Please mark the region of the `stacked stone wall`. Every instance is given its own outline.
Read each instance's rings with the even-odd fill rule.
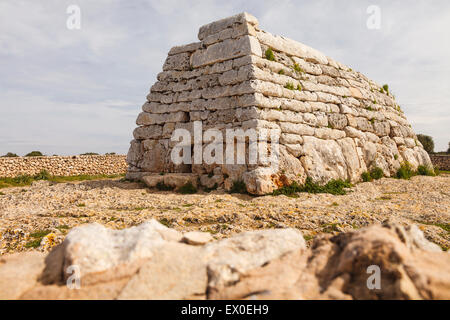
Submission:
[[[430,160],[408,122],[403,112],[391,93],[363,75],[311,48],[295,41],[259,30],[257,19],[246,13],[215,22],[200,28],[198,42],[171,49],[157,81],[152,87],[138,119],[128,158],[130,177],[141,177],[150,173],[173,172],[197,174],[208,185],[218,182],[230,187],[233,181],[243,179],[251,193],[265,193],[287,183],[294,181],[301,183],[308,177],[322,184],[332,179],[347,179],[354,182],[359,181],[362,173],[375,167],[382,168],[386,176],[390,176],[398,170],[402,162],[407,161],[414,167],[431,164]],[[280,134],[280,166],[277,172],[267,170],[261,165],[252,166],[248,165],[235,166],[225,165],[172,165],[170,156],[174,143],[170,139],[175,128],[185,128],[192,132],[193,121],[202,121],[204,130],[211,128],[222,130],[229,128],[268,128],[278,130]],[[273,59],[265,53],[273,52]]]
[[[433,164],[433,165],[441,170],[443,170],[450,171],[450,155],[445,155],[431,154],[430,157]]]
[[[60,176],[93,175],[109,175],[122,174],[126,173],[127,169],[126,157],[122,155],[91,155],[89,156],[59,156],[37,157],[26,157],[4,158],[0,158],[0,177],[15,177],[21,175],[34,175],[43,170],[48,171],[51,175]]]

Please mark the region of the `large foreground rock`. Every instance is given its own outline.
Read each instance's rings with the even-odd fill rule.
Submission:
[[[163,226],[153,220],[136,227],[123,230],[111,230],[97,224],[82,226],[71,231],[61,246],[57,247],[45,258],[40,254],[33,253],[9,256],[0,260],[0,289],[2,299],[270,299],[450,299],[450,255],[425,239],[421,231],[415,226],[404,227],[394,224],[373,226],[350,233],[322,236],[314,241],[311,248],[307,248],[300,232],[293,229],[274,229],[242,233],[231,238],[202,245],[198,242],[191,246],[186,239],[190,234],[185,235]],[[70,289],[65,283],[71,276],[66,273],[67,267],[77,265],[81,276],[80,289]],[[379,269],[379,288],[370,289],[367,283],[377,283],[370,279],[375,269]],[[196,233],[197,239],[208,238]]]

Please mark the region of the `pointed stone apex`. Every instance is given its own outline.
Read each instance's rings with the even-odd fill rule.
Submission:
[[[237,24],[244,24],[246,23],[256,27],[258,26],[258,20],[252,15],[248,13],[245,12],[226,18],[207,24],[203,26],[199,29],[198,39],[202,41],[202,40],[211,35],[215,34],[228,28],[232,27]]]

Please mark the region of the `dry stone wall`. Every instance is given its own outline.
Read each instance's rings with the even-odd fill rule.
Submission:
[[[354,182],[359,181],[362,173],[379,166],[387,177],[393,175],[405,160],[414,167],[431,164],[430,160],[393,96],[379,85],[363,75],[311,48],[298,42],[262,31],[256,18],[244,13],[200,27],[198,36],[200,42],[172,48],[157,81],[152,87],[139,116],[127,160],[129,165],[128,178],[139,179],[164,172],[190,174],[198,177],[200,184],[207,186],[222,185],[228,190],[235,180],[244,180],[250,193],[264,194],[294,181],[302,183],[309,177],[322,184],[332,179],[348,179]],[[170,156],[174,143],[171,139],[174,129],[183,128],[193,132],[193,121],[202,121],[204,131],[212,127],[223,131],[227,128],[273,129],[279,133],[280,149],[279,167],[275,170],[261,164],[174,165]]]
[[[42,170],[47,170],[51,175],[62,176],[89,175],[107,175],[122,174],[126,173],[127,169],[126,157],[122,155],[91,155],[89,156],[59,156],[35,157],[0,158],[0,177],[14,177],[25,174],[30,175],[34,175],[38,173]]]
[[[430,157],[433,164],[433,165],[441,170],[443,170],[450,171],[450,155],[445,155],[431,154]]]

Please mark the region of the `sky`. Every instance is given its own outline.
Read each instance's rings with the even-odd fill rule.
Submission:
[[[195,0],[189,1],[153,0],[0,0],[0,155],[12,152],[23,155],[36,149],[46,154],[70,155],[88,152],[127,154],[136,120],[150,88],[155,81],[171,47],[197,41],[199,26],[245,11],[257,17],[262,30],[288,37],[317,49],[336,60],[364,74],[380,84],[388,84],[416,133],[431,135],[436,143],[435,151],[446,151],[450,137],[450,0],[387,1],[279,0],[273,1],[255,0]],[[73,13],[67,13],[67,8],[72,5],[79,6],[81,15],[80,29],[67,29],[67,21]],[[380,29],[368,29],[367,22],[374,13],[366,11],[373,5],[379,7]]]

